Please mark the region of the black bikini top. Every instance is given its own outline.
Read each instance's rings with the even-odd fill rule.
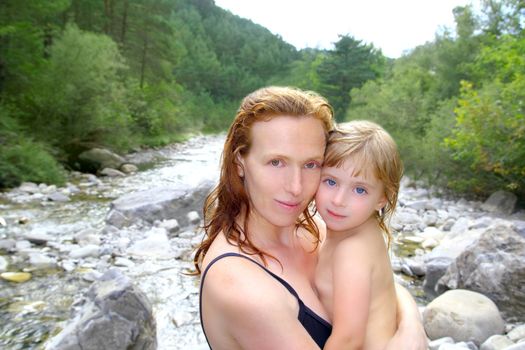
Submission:
[[[236,253],[225,253],[214,258],[208,265],[204,271],[201,278],[199,302],[200,318],[202,328],[209,346],[209,344],[202,320],[202,289],[206,275],[211,266],[219,260],[226,257],[234,256],[244,258],[256,264],[278,281],[296,298],[299,304],[299,308],[298,319],[303,326],[317,344],[322,349],[331,333],[332,327],[329,323],[304,304],[297,293],[290,284],[280,277],[275,274],[259,263],[246,256]]]

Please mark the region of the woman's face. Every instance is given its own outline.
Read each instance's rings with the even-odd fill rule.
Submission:
[[[277,116],[268,121],[261,121],[253,124],[251,132],[252,145],[247,155],[240,158],[239,175],[244,178],[244,185],[251,203],[251,210],[250,217],[267,224],[278,227],[283,227],[294,225],[298,217],[310,202],[318,188],[325,147],[325,136],[322,122],[312,117]]]

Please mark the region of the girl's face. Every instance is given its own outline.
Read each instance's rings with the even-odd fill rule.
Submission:
[[[312,117],[277,116],[268,121],[261,121],[253,124],[251,132],[251,147],[247,155],[239,159],[241,165],[238,169],[239,175],[244,178],[244,185],[250,200],[251,210],[250,217],[258,221],[276,227],[283,227],[295,225],[296,220],[313,198],[319,183],[325,147],[325,135],[322,122]]]
[[[361,168],[361,164],[357,164],[350,158],[343,162],[342,167],[323,167],[322,171],[321,180],[316,196],[316,206],[327,226],[332,231],[348,231],[357,229],[369,219],[372,218],[376,211],[385,206],[386,200],[383,183],[378,180],[372,172],[361,171],[358,177],[356,174]]]

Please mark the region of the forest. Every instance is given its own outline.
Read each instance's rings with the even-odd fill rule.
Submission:
[[[0,7],[0,188],[9,188],[26,181],[60,184],[66,180],[66,172],[74,169],[74,157],[84,150],[100,145],[123,154],[144,147],[158,147],[183,140],[197,133],[213,133],[225,130],[231,122],[241,98],[251,91],[266,85],[289,85],[320,92],[333,105],[337,120],[370,119],[384,126],[398,142],[407,175],[455,194],[481,198],[499,189],[513,192],[525,203],[525,2],[521,0],[480,0],[479,7],[463,6],[454,8],[455,27],[437,31],[434,40],[413,49],[396,59],[385,57],[380,49],[344,33],[330,50],[310,48],[298,50],[265,28],[217,7],[212,0],[46,0],[30,1],[2,0]]]

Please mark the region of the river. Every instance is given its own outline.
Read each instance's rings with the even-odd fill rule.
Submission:
[[[0,255],[9,262],[8,271],[30,271],[33,277],[25,283],[16,283],[0,280],[0,349],[41,349],[49,338],[59,332],[73,313],[77,301],[98,274],[108,268],[114,260],[113,245],[121,244],[123,231],[128,240],[140,234],[141,226],[119,232],[119,237],[106,227],[105,220],[111,201],[125,194],[157,187],[195,188],[200,182],[217,179],[224,135],[195,137],[184,143],[170,146],[159,150],[143,151],[129,156],[130,161],[138,163],[142,171],[125,177],[101,178],[91,183],[82,176],[72,176],[69,186],[72,190],[68,201],[62,202],[47,201],[44,194],[56,189],[52,186],[41,186],[42,191],[37,193],[10,191],[0,194],[0,218],[4,218],[8,224],[4,227],[0,225],[0,242],[17,241],[15,252],[0,249]],[[182,273],[193,266],[187,259],[150,259],[137,260],[122,268],[146,294],[152,303],[157,322],[158,349],[206,349],[205,343],[198,320],[198,280]],[[99,257],[68,261],[43,269],[28,265],[27,257],[34,253],[42,254],[60,261],[60,256],[68,253],[77,233],[87,231],[101,237],[101,253]],[[53,237],[53,243],[44,247],[26,246],[20,242],[27,233],[37,233]],[[425,303],[419,283],[400,274],[397,278],[409,287],[420,303]],[[196,232],[182,232],[177,240],[191,242]],[[401,246],[394,244],[394,254],[411,254]]]

